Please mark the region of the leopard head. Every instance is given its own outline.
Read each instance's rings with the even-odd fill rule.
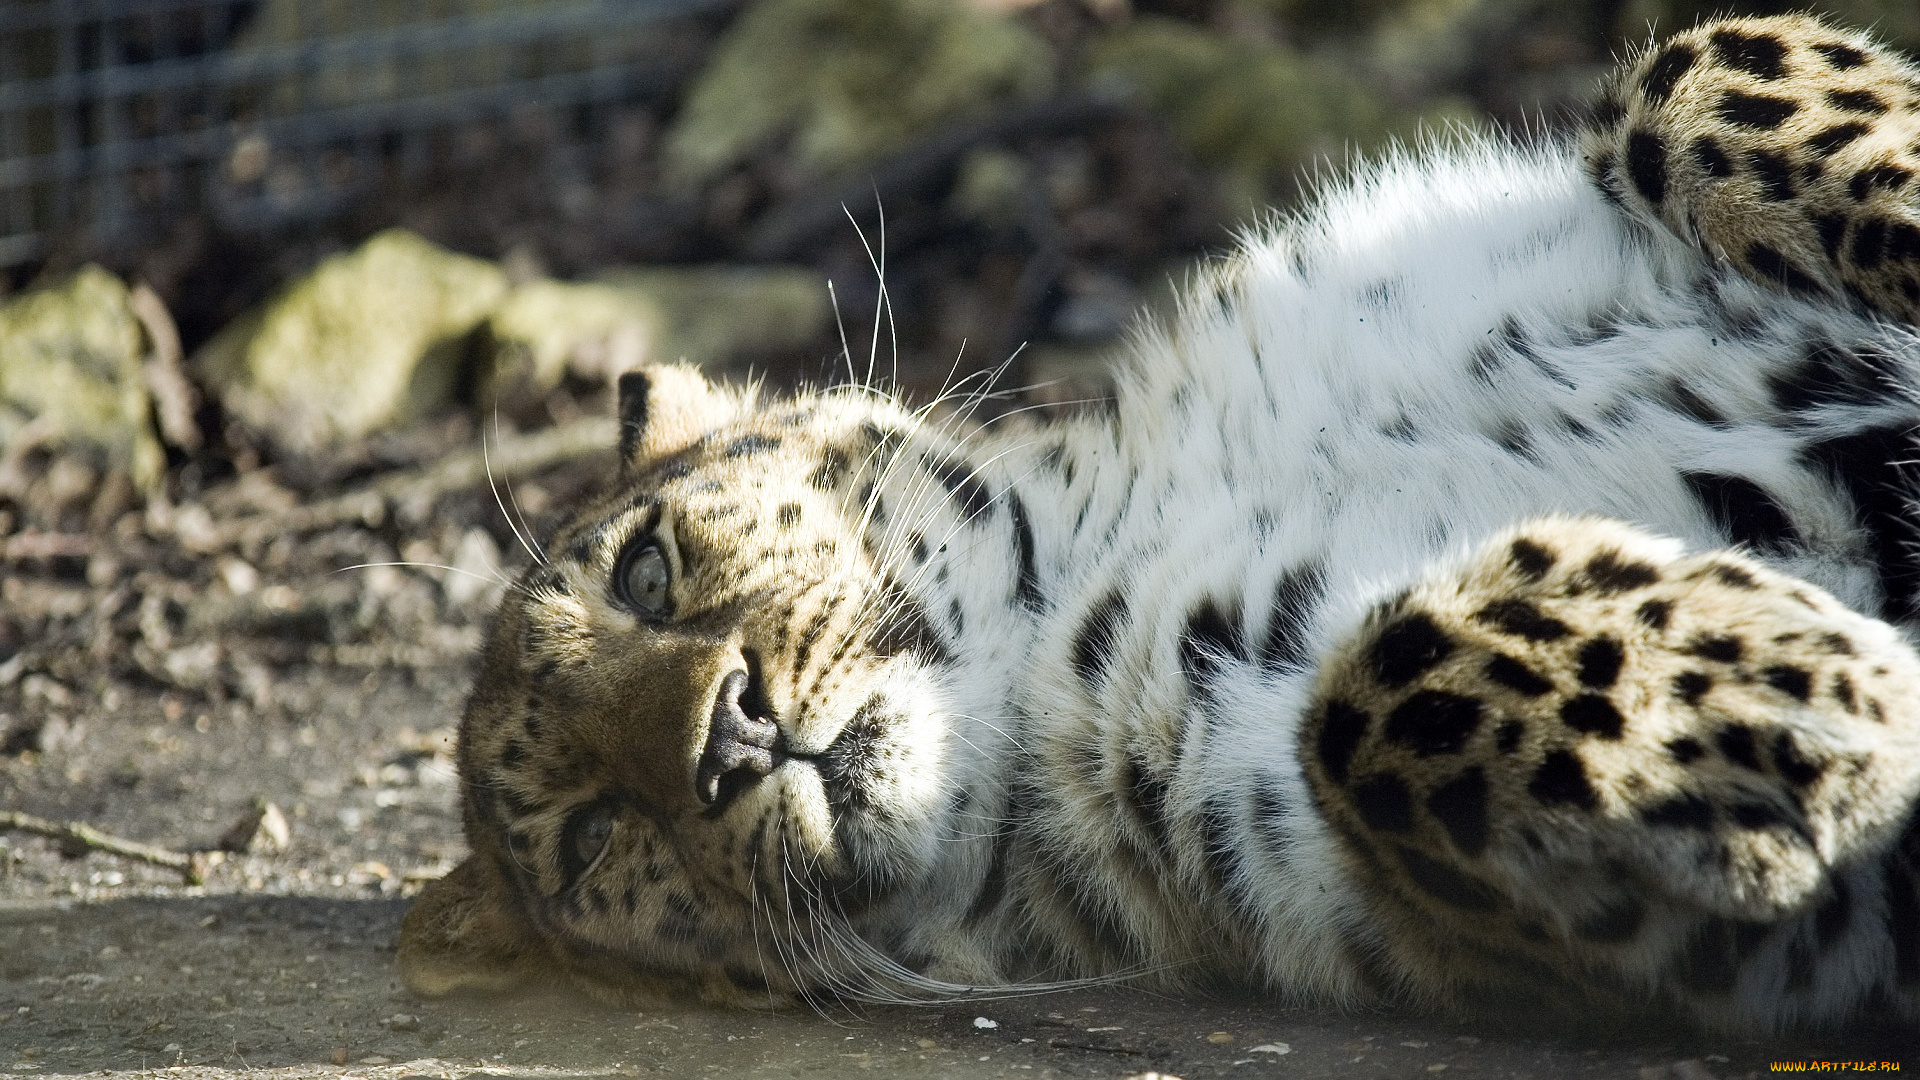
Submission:
[[[419,897],[403,924],[399,960],[407,985],[425,994],[506,989],[565,978],[622,1001],[685,996],[761,1005],[844,977],[844,969],[886,934],[890,912],[927,885],[948,831],[954,753],[946,708],[947,646],[874,535],[874,490],[916,425],[890,402],[857,392],[821,392],[765,404],[682,367],[654,367],[619,380],[622,468],[616,483],[559,530],[502,602],[461,727],[459,757],[470,859]]]

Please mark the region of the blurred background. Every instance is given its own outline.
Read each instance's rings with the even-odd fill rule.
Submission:
[[[1392,141],[1450,127],[1556,128],[1619,52],[1713,11],[1772,12],[1806,4],[1677,0],[158,0],[16,0],[0,8],[0,296],[62,281],[89,263],[156,294],[177,326],[193,383],[229,411],[233,370],[199,354],[218,333],[320,265],[389,228],[494,264],[506,287],[448,316],[453,330],[478,326],[526,282],[627,279],[596,312],[602,331],[625,302],[677,327],[644,343],[710,365],[752,367],[780,383],[832,374],[840,344],[823,283],[832,280],[854,353],[866,356],[883,238],[893,323],[880,350],[918,392],[1029,350],[1008,374],[1018,386],[1082,375],[1074,354],[1112,342],[1134,309],[1155,303],[1186,260],[1229,244],[1232,229],[1296,198],[1303,180]],[[1906,47],[1920,44],[1920,7],[1907,0],[1829,0],[1812,5]],[[500,393],[484,343],[470,342],[446,390],[453,399]],[[564,374],[604,382],[594,363],[555,359],[580,343],[549,341],[530,375],[538,393]],[[203,435],[220,440],[222,416],[204,415]]]

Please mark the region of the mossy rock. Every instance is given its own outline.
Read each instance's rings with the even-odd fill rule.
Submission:
[[[509,289],[505,275],[490,262],[446,251],[403,229],[378,233],[355,251],[331,257],[268,303],[223,330],[194,357],[193,368],[229,411],[285,449],[310,452],[418,418],[450,401],[454,391],[465,338],[496,308]]]
[[[743,359],[794,352],[820,340],[832,320],[827,280],[816,271],[798,267],[769,266],[620,268],[600,274],[596,280],[656,308],[662,316],[661,334],[649,358],[713,366]]]
[[[644,363],[682,362],[714,368],[733,361],[791,354],[819,342],[831,316],[826,280],[815,271],[791,267],[649,267],[612,269],[591,282],[535,281],[516,287],[486,322],[486,378],[481,390],[482,403],[536,396],[555,388],[569,371],[585,381],[609,380]]]
[[[138,487],[149,490],[161,479],[165,456],[151,424],[151,406],[143,375],[145,333],[129,302],[129,291],[119,279],[96,266],[87,266],[60,284],[24,295],[0,306],[0,458],[32,445],[76,449],[102,455],[110,468],[124,469]]]
[[[542,279],[516,286],[486,321],[485,375],[480,390],[480,404],[542,395],[556,387],[570,370],[583,377],[613,377],[657,349],[666,334],[667,318],[651,295],[598,283],[571,283]]]
[[[1256,206],[1291,189],[1295,174],[1318,157],[1336,157],[1377,145],[1397,130],[1396,119],[1388,105],[1353,78],[1327,62],[1278,45],[1234,38],[1164,18],[1141,17],[1103,34],[1090,45],[1085,58],[1085,75],[1095,86],[1119,86],[1167,117],[1177,137],[1202,164],[1221,170],[1227,179],[1229,205]]]
[[[1052,53],[1045,41],[1016,21],[949,0],[765,0],[748,8],[727,31],[694,84],[669,133],[666,150],[669,174],[681,186],[693,186],[725,170],[765,143],[791,132],[793,161],[811,174],[829,175],[880,159],[937,127],[990,108],[996,101],[1037,96],[1053,84]]]

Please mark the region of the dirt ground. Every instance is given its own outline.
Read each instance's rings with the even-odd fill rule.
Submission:
[[[205,447],[172,451],[164,493],[143,503],[120,477],[78,459],[36,455],[0,477],[0,810],[74,822],[182,852],[235,847],[193,887],[167,869],[0,830],[0,1076],[112,1075],[398,1077],[736,1076],[1401,1078],[1434,1077],[1698,1079],[1762,1076],[1776,1060],[1920,1064],[1920,1032],[1748,1041],[1642,1032],[1553,1031],[1521,1023],[1458,1025],[1397,1013],[1348,1014],[1246,1001],[1173,1001],[1120,988],[919,1008],[843,1007],[762,1015],[694,1008],[620,1013],[563,995],[512,1001],[422,1001],[399,987],[392,947],[408,897],[463,856],[450,743],[499,568],[518,566],[518,539],[492,490],[470,481],[424,486],[438,463],[479,445],[477,413],[375,438],[325,459],[280,459],[210,402],[197,417]],[[0,278],[0,295],[94,259],[157,290],[191,351],[223,325],[319,259],[401,224],[460,250],[570,277],[617,265],[791,260],[834,278],[847,312],[870,312],[879,301],[862,234],[843,218],[881,200],[882,183],[822,193],[783,163],[776,144],[691,202],[661,190],[653,157],[676,98],[613,107],[585,137],[526,119],[455,133],[442,160],[401,189],[338,220],[265,235],[224,232],[211,217],[190,215],[107,249],[79,243]],[[988,367],[1032,342],[1006,380],[1073,385],[1072,352],[1110,347],[1130,310],[1157,297],[1172,265],[1228,243],[1222,196],[1164,123],[1127,109],[1069,128],[986,124],[971,142],[937,134],[884,168],[890,310],[901,314],[895,359],[909,388],[939,387],[965,358]],[[1613,23],[1592,13],[1648,6],[1541,2],[1476,29],[1462,67],[1430,87],[1515,123],[1580,90],[1609,54]],[[1042,196],[1005,222],[957,217],[951,196],[967,152],[988,145],[1019,160]],[[518,473],[506,504],[539,535],[610,466],[606,453]],[[517,420],[533,433],[608,414],[603,388],[488,425],[498,466]],[[1095,29],[1084,4],[1023,5],[1066,56]],[[774,382],[834,369],[834,340],[801,358],[747,357]],[[226,835],[270,803],[288,824],[286,847]],[[754,246],[759,223],[824,222],[772,252]],[[1205,25],[1213,0],[1136,4]],[[1373,11],[1381,4],[1324,4],[1327,14]]]
[[[262,798],[284,809],[292,838],[285,852],[231,855],[191,888],[170,871],[97,853],[66,859],[50,840],[0,834],[0,1074],[35,1078],[86,1073],[197,1076],[842,1076],[862,1072],[901,1077],[1276,1077],[1725,1078],[1761,1076],[1775,1059],[1920,1063],[1920,1038],[1913,1033],[1754,1042],[1705,1037],[1553,1032],[1436,1022],[1398,1013],[1346,1014],[1241,1001],[1173,1001],[1122,989],[920,1008],[843,1008],[763,1014],[694,1008],[622,1013],[559,994],[509,1002],[420,1000],[399,987],[392,946],[409,893],[461,857],[454,774],[445,750],[467,680],[465,662],[450,649],[442,664],[285,664],[258,696],[217,700],[115,679],[87,699],[37,683],[37,697],[17,694],[13,709],[60,722],[40,729],[40,747],[0,759],[0,807],[65,819],[179,849],[206,848]]]

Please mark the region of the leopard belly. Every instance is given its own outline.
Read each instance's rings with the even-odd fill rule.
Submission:
[[[1301,728],[1324,668],[1376,609],[1434,564],[1525,520],[1556,514],[1603,514],[1709,550],[1737,545],[1859,611],[1905,619],[1913,581],[1900,522],[1875,515],[1909,490],[1884,464],[1911,453],[1913,352],[1900,333],[1834,305],[1780,297],[1670,238],[1631,225],[1588,184],[1572,151],[1472,145],[1433,159],[1393,161],[1203,280],[1184,319],[1138,344],[1114,422],[1139,441],[1124,446],[1086,428],[1011,486],[1042,518],[1045,613],[1009,703],[1024,772],[997,807],[1006,885],[990,881],[971,914],[978,927],[1005,926],[1027,974],[1140,972],[1173,984],[1226,978],[1312,999],[1352,1000],[1405,990],[1445,1000],[1444,982],[1388,962],[1379,919],[1303,773]],[[1606,988],[1622,1002],[1660,991],[1661,978],[1636,972]],[[1581,978],[1512,962],[1515,988]],[[1865,937],[1821,960],[1835,971],[1857,966]]]

